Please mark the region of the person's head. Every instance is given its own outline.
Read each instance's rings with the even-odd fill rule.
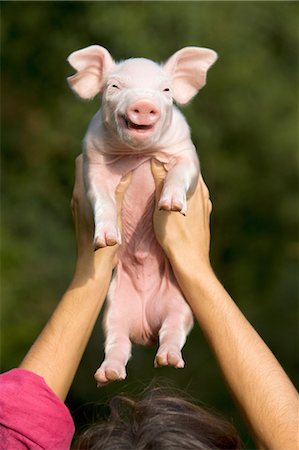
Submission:
[[[239,449],[241,444],[239,436],[231,424],[219,416],[176,395],[171,394],[160,388],[155,388],[147,392],[142,399],[136,401],[122,396],[115,397],[109,402],[110,414],[106,420],[94,424],[79,436],[73,448],[83,450],[198,450],[221,449]]]

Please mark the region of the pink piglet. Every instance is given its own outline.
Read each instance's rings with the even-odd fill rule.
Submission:
[[[155,366],[171,365],[177,368],[185,367],[181,351],[193,323],[192,313],[177,283],[169,262],[155,238],[152,221],[155,187],[150,164],[152,158],[162,162],[167,172],[158,207],[187,214],[186,198],[194,191],[198,180],[200,169],[196,150],[191,140],[189,127],[183,115],[174,104],[187,104],[205,84],[207,71],[217,58],[217,54],[211,49],[195,47],[186,47],[173,54],[165,64],[158,64],[146,58],[134,58],[116,63],[106,49],[96,44],[72,53],[67,60],[77,72],[67,79],[72,89],[83,99],[90,99],[102,93],[102,106],[92,119],[84,139],[84,177],[88,196],[93,209],[95,226],[94,249],[120,243],[119,258],[108,293],[108,300],[104,321],[106,338],[105,347],[105,358],[95,375],[98,385],[103,385],[113,380],[123,380],[126,376],[126,365],[131,355],[132,342],[145,345],[154,344],[158,339],[159,345],[155,359]],[[118,229],[115,199],[115,190],[121,178],[132,171],[131,182],[125,194],[122,207],[122,235]]]

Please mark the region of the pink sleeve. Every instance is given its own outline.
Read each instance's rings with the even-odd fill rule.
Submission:
[[[48,450],[66,450],[70,448],[71,442],[74,432],[74,424],[72,418],[68,409],[65,405],[46,384],[43,378],[29,371],[22,369],[14,369],[1,375],[0,376],[0,448],[6,450],[10,449],[17,450],[39,450],[43,449]]]

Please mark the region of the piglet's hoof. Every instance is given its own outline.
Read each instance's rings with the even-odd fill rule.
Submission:
[[[187,206],[186,205],[186,201],[177,199],[173,197],[169,199],[164,198],[160,200],[159,204],[159,208],[160,210],[173,211],[177,211],[181,213],[182,215],[186,215]]]
[[[106,233],[102,237],[96,236],[94,239],[93,247],[95,251],[101,248],[103,248],[109,246],[113,246],[119,243],[120,243],[118,239],[117,238]]]
[[[159,353],[157,354],[154,363],[154,365],[157,369],[157,367],[168,366],[172,366],[176,368],[184,368],[185,363],[182,357],[180,352],[170,351],[164,351],[166,352]]]
[[[108,361],[103,363],[99,369],[95,373],[94,377],[97,382],[97,387],[102,387],[112,381],[120,381],[125,379],[126,377],[126,373],[125,368],[122,364],[117,361],[112,361],[109,363]]]

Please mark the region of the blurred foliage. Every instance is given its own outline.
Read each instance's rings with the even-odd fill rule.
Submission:
[[[199,151],[204,178],[209,185],[214,206],[212,218],[212,263],[218,275],[246,315],[269,345],[294,381],[297,367],[296,326],[298,235],[298,215],[296,200],[298,185],[298,145],[296,131],[298,116],[298,2],[85,2],[9,2],[1,1],[2,61],[2,284],[2,369],[6,370],[18,364],[50,314],[71,277],[75,255],[74,237],[69,208],[72,189],[75,156],[80,153],[82,138],[90,119],[99,106],[99,99],[86,103],[79,102],[68,88],[65,78],[74,72],[66,62],[67,56],[75,50],[97,42],[107,48],[117,60],[141,55],[161,62],[182,46],[195,45],[214,48],[221,57],[209,73],[207,85],[184,111],[191,126],[194,141]],[[233,418],[241,430],[246,446],[251,444],[227,391],[212,355],[197,326],[192,332],[183,351],[187,364],[183,371],[151,368],[155,350],[135,347],[128,369],[128,380],[121,384],[113,384],[100,391],[95,390],[92,375],[102,357],[102,341],[99,321],[81,365],[68,400],[71,407],[96,400],[104,400],[116,392],[136,392],[154,376],[167,376],[196,397]],[[81,407],[75,415],[80,424],[89,419]]]

